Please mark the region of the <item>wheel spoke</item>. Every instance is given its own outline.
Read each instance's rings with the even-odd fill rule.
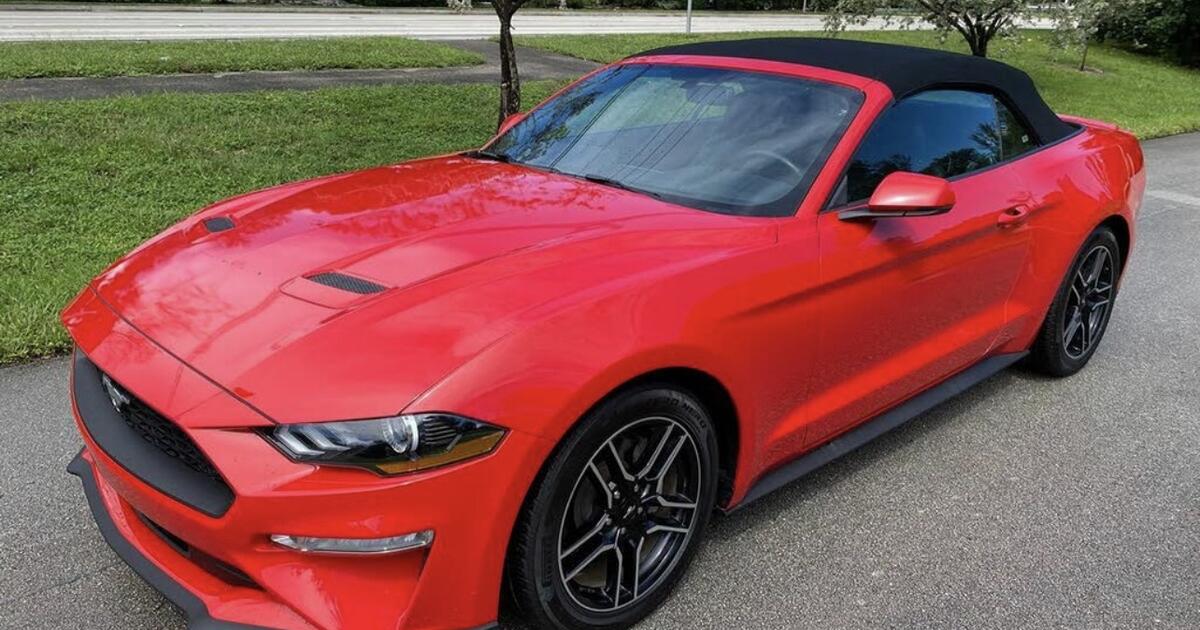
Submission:
[[[624,481],[632,481],[636,478],[629,473],[625,466],[624,462],[611,438],[606,444],[607,450],[611,459],[613,466],[620,475]]]
[[[658,442],[654,450],[648,458],[645,464],[635,476],[640,479],[647,477],[665,448],[674,429],[674,425],[668,425]]]
[[[582,561],[578,563],[568,572],[564,573],[564,580],[570,582],[581,572],[589,566],[598,558],[605,553],[617,549],[615,544],[610,543],[599,546],[588,554]]]
[[[667,497],[661,494],[649,496],[648,500],[654,503],[657,507],[661,507],[673,509],[681,509],[692,510],[696,509],[696,503],[685,498],[681,497]]]
[[[1088,336],[1089,340],[1094,339],[1098,333],[1103,319],[1104,314],[1102,309],[1097,308],[1090,313],[1088,325]]]
[[[598,536],[610,522],[606,514],[600,517],[594,525],[574,543],[565,550],[560,553],[560,559],[564,559],[575,552],[590,540]]]
[[[1077,308],[1068,321],[1067,329],[1064,334],[1063,339],[1063,345],[1069,347],[1078,333],[1082,323],[1082,316],[1081,309]]]
[[[644,537],[639,539],[633,555],[634,560],[633,567],[633,582],[632,597],[637,598],[640,593],[640,573],[641,559],[643,546],[645,541]]]
[[[614,500],[612,490],[609,486],[607,481],[596,466],[594,462],[588,462],[588,468],[596,482],[598,486],[605,495],[606,503],[606,508],[612,508]]]
[[[1075,304],[1082,304],[1085,299],[1084,294],[1075,282],[1070,287],[1070,291],[1072,295]]]
[[[663,457],[661,462],[654,466],[655,470],[644,478],[655,482],[655,491],[661,493],[663,484],[666,474],[674,463],[679,453],[684,445],[691,438],[685,433],[682,432],[667,455]]]
[[[1101,248],[1096,251],[1095,258],[1092,264],[1088,279],[1088,285],[1094,288],[1099,281],[1104,265],[1108,257],[1107,249]]]
[[[687,534],[689,529],[675,521],[664,519],[654,519],[653,523],[646,531],[647,535],[658,533],[666,533]]]
[[[612,594],[613,608],[619,608],[622,586],[624,579],[624,558],[620,548],[619,544],[614,544],[613,548],[616,559],[616,570],[611,572],[609,576],[611,584]]]
[[[1089,314],[1086,321],[1081,317],[1080,319],[1079,326],[1081,342],[1081,352],[1085,352],[1089,349],[1091,341],[1091,315]]]
[[[1081,268],[1076,272],[1074,281],[1072,283],[1072,288],[1077,298],[1081,301],[1086,294],[1091,282],[1084,275],[1082,265]]]

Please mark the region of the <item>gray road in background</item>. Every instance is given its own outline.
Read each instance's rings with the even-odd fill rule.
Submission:
[[[0,7],[0,41],[37,40],[123,39],[139,40],[180,39],[282,38],[394,35],[425,39],[458,39],[495,37],[500,26],[497,17],[489,8],[460,14],[444,10],[337,10],[323,9],[271,10],[219,7],[138,7],[135,11],[122,7],[76,5],[66,9],[59,7]],[[523,10],[514,17],[514,30],[519,35],[565,34],[685,32],[685,12],[549,11]],[[821,16],[794,14],[706,14],[694,15],[693,32],[773,31],[780,30],[821,30]],[[882,28],[882,21],[876,20],[854,28],[873,30]]]
[[[643,625],[648,628],[1200,628],[1200,249],[1200,133],[1146,142],[1151,185],[1139,223],[1140,239],[1106,339],[1088,369],[1067,380],[1050,380],[1009,370],[891,434],[732,516],[716,518],[689,576],[663,608]],[[90,519],[79,483],[63,469],[81,445],[70,420],[64,359],[0,369],[0,591],[0,627],[172,629],[182,626],[180,614],[142,582],[109,551]]]
[[[14,101],[104,98],[114,96],[169,92],[190,93],[222,93],[267,90],[308,90],[340,86],[395,85],[421,83],[453,84],[466,83],[497,83],[500,72],[498,44],[485,40],[449,40],[444,43],[484,56],[484,64],[439,68],[373,69],[342,69],[307,71],[262,71],[130,76],[87,78],[33,78],[0,80],[0,102]],[[596,68],[598,63],[556,54],[539,49],[517,46],[521,80],[574,79]]]

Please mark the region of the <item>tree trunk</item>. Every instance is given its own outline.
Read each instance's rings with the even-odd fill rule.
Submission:
[[[975,33],[968,41],[973,56],[982,57],[986,58],[990,37],[981,33]]]
[[[1082,72],[1086,70],[1086,61],[1089,49],[1090,38],[1084,40],[1082,54],[1079,69]]]
[[[500,39],[499,37],[501,75],[499,112],[497,127],[501,125],[507,117],[520,111],[520,83],[514,46],[511,31],[511,23],[513,12],[503,12],[498,5],[496,9],[500,22]]]

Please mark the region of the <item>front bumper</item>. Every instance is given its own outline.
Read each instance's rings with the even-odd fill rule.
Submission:
[[[412,475],[381,477],[367,471],[315,466],[290,461],[248,427],[242,416],[221,427],[213,418],[233,418],[248,411],[238,400],[205,379],[188,376],[189,369],[116,317],[102,321],[103,335],[76,334],[80,347],[98,367],[178,426],[218,470],[234,496],[227,509],[207,513],[167,493],[140,467],[141,478],[103,449],[82,420],[79,400],[72,396],[75,420],[86,446],[68,469],[82,479],[89,503],[106,541],[140,575],[186,612],[193,627],[341,628],[427,630],[489,626],[496,619],[504,557],[510,532],[525,494],[550,446],[543,439],[512,431],[492,453],[473,460]],[[432,545],[423,549],[369,556],[317,554],[285,549],[269,540],[271,534],[343,538],[373,538],[399,535],[427,529],[436,532]],[[88,315],[103,319],[103,308]]]
[[[92,465],[85,457],[82,449],[67,467],[68,472],[80,478],[90,510],[103,537],[116,554],[143,579],[183,611],[187,617],[189,629],[198,630],[209,630],[224,629],[228,630],[262,628],[257,626],[213,619],[201,599],[161,569],[131,542],[134,538],[129,521],[123,518],[120,526],[111,515],[114,507],[106,503],[105,495],[111,496],[111,487],[102,489],[94,474]]]

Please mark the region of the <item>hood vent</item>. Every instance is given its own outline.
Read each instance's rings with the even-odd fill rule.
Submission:
[[[231,218],[222,216],[207,219],[203,221],[205,228],[211,233],[221,232],[234,228],[234,223]]]
[[[337,272],[325,272],[305,277],[310,281],[341,290],[364,295],[376,293],[384,291],[387,287],[367,280]]]

